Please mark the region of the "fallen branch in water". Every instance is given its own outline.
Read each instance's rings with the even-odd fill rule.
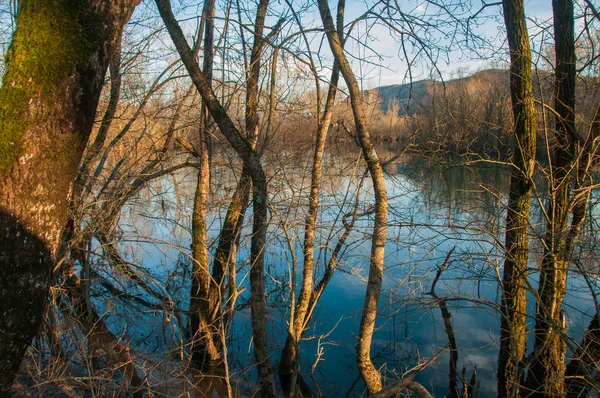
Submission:
[[[434,398],[423,385],[413,380],[413,378],[416,374],[424,369],[437,360],[438,357],[445,351],[446,347],[444,347],[430,359],[407,372],[410,376],[404,378],[374,394],[370,395],[371,398],[386,398],[400,393],[405,390],[410,390],[420,398]]]
[[[419,398],[434,398],[427,390],[424,386],[417,382],[412,379],[412,376],[401,380],[395,383],[391,386],[382,390],[375,394],[369,396],[375,398],[386,398],[400,393],[405,390],[409,390],[416,394]]]

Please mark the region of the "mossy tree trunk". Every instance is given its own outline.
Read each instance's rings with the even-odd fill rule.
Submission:
[[[575,85],[576,76],[573,4],[572,0],[552,0],[554,23],[555,51],[556,58],[554,104],[556,115],[555,136],[556,145],[552,148],[550,198],[546,213],[548,217],[538,291],[533,359],[528,372],[527,387],[532,391],[530,396],[539,397],[564,396],[564,381],[566,346],[563,336],[566,331],[566,322],[561,307],[566,291],[568,265],[572,249],[568,233],[571,204],[571,184],[577,170],[575,158]]]
[[[524,0],[503,0],[503,8],[511,59],[510,76],[511,97],[514,120],[515,147],[512,163],[512,170],[506,224],[504,271],[502,285],[501,318],[501,328],[498,373],[498,396],[509,397],[518,395],[522,374],[521,364],[526,349],[526,293],[528,254],[528,233],[532,180],[535,164],[536,116],[532,87],[531,54],[525,17]]]
[[[7,396],[26,349],[39,328],[48,293],[48,286],[67,217],[71,185],[76,176],[81,157],[91,131],[109,57],[118,48],[117,41],[138,0],[25,0],[20,2],[16,31],[7,55],[7,67],[0,90],[0,237],[0,315],[0,396]]]
[[[327,0],[318,0],[319,11],[329,44],[333,54],[348,87],[358,140],[371,177],[375,196],[375,202],[374,207],[375,217],[371,242],[371,253],[367,286],[356,348],[356,358],[358,367],[370,395],[382,390],[382,378],[380,373],[375,367],[371,358],[371,344],[377,315],[378,301],[381,291],[383,277],[384,257],[387,227],[388,201],[383,169],[371,139],[361,91],[352,68],[344,53],[342,41],[337,31],[328,5]]]

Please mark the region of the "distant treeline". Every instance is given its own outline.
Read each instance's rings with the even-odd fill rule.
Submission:
[[[447,81],[423,80],[408,84],[386,86],[366,91],[365,98],[370,105],[370,127],[377,143],[430,155],[440,154],[444,156],[451,154],[482,156],[498,159],[509,159],[513,143],[509,70],[490,69],[475,73],[471,76]],[[548,145],[553,145],[545,138],[551,136],[543,132],[553,129],[554,119],[552,107],[553,75],[549,72],[538,72],[534,89],[539,109],[546,109],[545,117],[539,117],[538,159],[542,161],[546,158]],[[600,98],[600,86],[598,77],[581,77],[578,81],[577,133],[584,136],[594,115],[595,108]],[[329,139],[337,141],[351,141],[352,119],[349,101],[344,101],[338,105]]]

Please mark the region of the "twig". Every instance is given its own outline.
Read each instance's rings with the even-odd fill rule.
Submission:
[[[400,393],[405,390],[409,390],[421,398],[434,398],[423,385],[413,380],[413,377],[419,372],[423,370],[438,359],[439,356],[445,351],[446,347],[444,347],[430,359],[414,368],[409,372],[410,376],[406,377],[383,389],[377,393],[369,396],[372,398],[386,398]]]

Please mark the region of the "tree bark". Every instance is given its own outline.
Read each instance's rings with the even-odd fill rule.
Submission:
[[[109,58],[118,47],[117,41],[138,0],[96,1],[54,0],[28,0],[20,2],[16,30],[7,57],[8,61],[0,96],[0,225],[3,232],[0,241],[0,262],[2,269],[0,284],[0,359],[0,396],[7,396],[14,377],[27,347],[38,330],[46,300],[50,278],[67,218],[69,193],[91,130]]]
[[[502,285],[501,318],[501,328],[498,373],[498,395],[506,397],[518,396],[522,373],[521,362],[524,356],[526,343],[526,291],[528,256],[528,232],[532,179],[535,166],[536,115],[532,88],[531,54],[525,16],[524,4],[522,0],[503,0],[503,7],[511,60],[511,76],[510,80],[512,107],[515,123],[514,127],[515,141],[506,225],[504,271]]]
[[[314,281],[314,249],[317,219],[319,207],[319,198],[321,186],[323,157],[329,129],[331,122],[339,78],[339,68],[336,61],[334,63],[323,114],[319,121],[317,128],[311,175],[311,181],[307,215],[305,220],[303,250],[304,261],[301,288],[297,303],[295,303],[294,315],[291,321],[290,329],[283,348],[279,368],[279,374],[285,396],[289,396],[293,393],[295,386],[293,386],[294,363],[299,363],[297,348],[304,333],[311,319],[312,311],[320,295],[316,295],[316,287]],[[345,4],[345,0],[339,0],[337,14],[337,33],[343,43],[343,27]],[[319,84],[318,78],[315,83]]]
[[[211,147],[209,114],[206,106],[202,103],[198,140],[200,165],[197,180],[192,218],[192,285],[190,297],[190,327],[192,335],[191,351],[192,355],[192,364],[199,369],[207,372],[219,365],[222,353],[220,333],[220,282],[212,278],[209,265],[208,240],[206,228],[206,213],[210,188],[210,153]],[[203,70],[208,82],[212,85],[214,34],[214,23],[215,7],[214,0],[207,0],[204,4],[203,16],[204,32]]]
[[[565,295],[570,251],[568,241],[568,221],[571,204],[571,183],[577,168],[575,160],[575,81],[576,77],[573,5],[572,0],[552,0],[553,11],[556,61],[554,104],[556,115],[555,135],[556,141],[551,160],[551,185],[550,199],[547,210],[548,217],[538,291],[533,358],[528,371],[527,387],[531,390],[530,397],[552,397],[564,395],[564,382],[566,343],[563,338],[566,328],[566,322],[561,307]]]
[[[229,143],[241,158],[245,167],[247,167],[252,180],[253,220],[253,232],[251,246],[251,260],[250,279],[252,323],[254,350],[260,385],[260,394],[266,397],[275,396],[275,384],[268,350],[267,337],[267,310],[264,280],[264,249],[266,240],[267,224],[267,180],[259,156],[248,141],[239,132],[211,88],[209,83],[199,67],[186,40],[184,35],[173,14],[168,0],[155,0],[162,18],[190,76],[214,120]]]
[[[235,302],[238,293],[236,282],[236,268],[237,250],[245,217],[249,202],[251,189],[252,185],[250,176],[246,173],[242,172],[241,177],[231,198],[227,211],[219,236],[213,263],[213,278],[216,280],[222,280],[227,272],[229,278],[228,285],[227,304],[224,315],[224,326],[227,331],[232,321]],[[225,297],[225,292],[222,287],[222,296]]]
[[[320,14],[330,47],[350,92],[351,102],[357,133],[357,137],[371,176],[375,195],[375,219],[371,244],[371,255],[366,293],[359,331],[356,352],[357,365],[370,394],[378,392],[382,387],[381,375],[372,362],[370,353],[377,312],[378,302],[382,285],[387,223],[388,203],[383,169],[370,136],[361,92],[358,83],[350,65],[344,53],[342,42],[337,32],[326,0],[318,0]]]

